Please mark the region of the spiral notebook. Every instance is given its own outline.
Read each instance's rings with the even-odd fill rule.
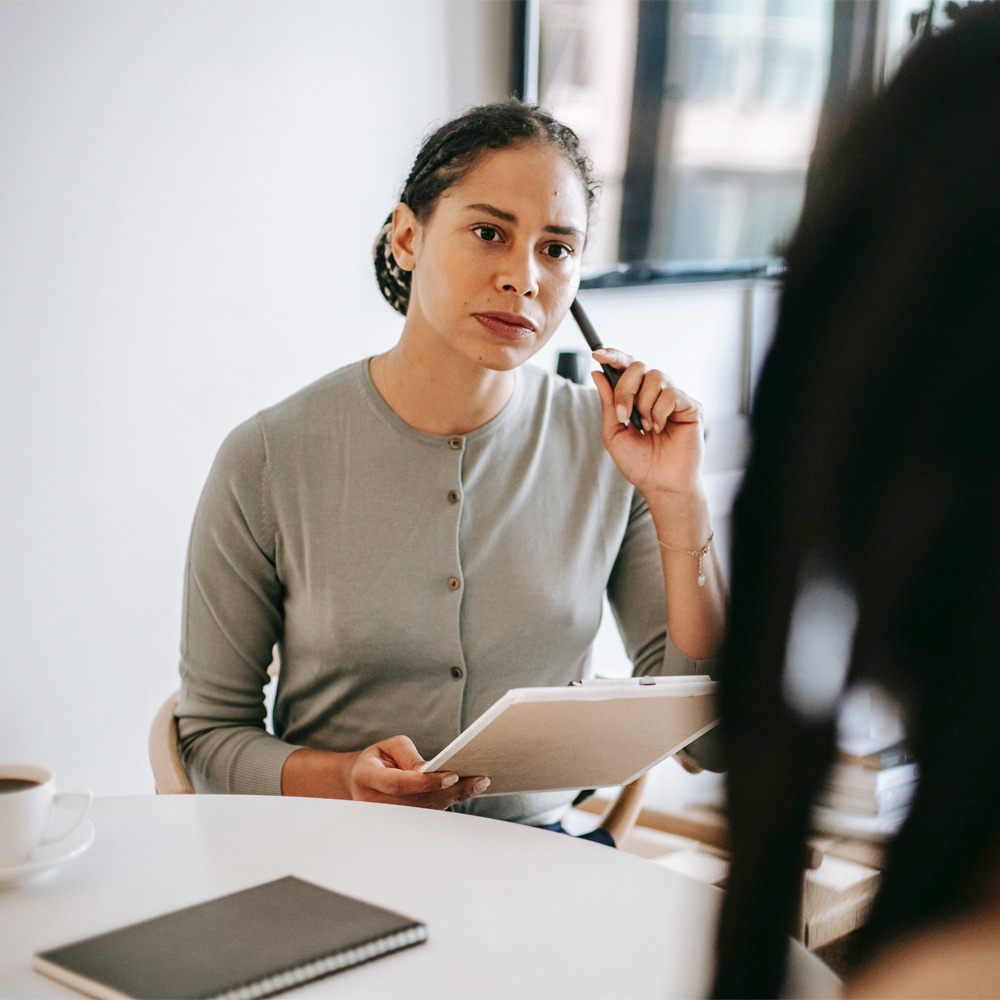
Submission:
[[[294,877],[289,876],[37,954],[33,963],[35,970],[84,994],[99,998],[131,998],[137,1000],[264,997],[426,941],[427,926],[410,918]]]

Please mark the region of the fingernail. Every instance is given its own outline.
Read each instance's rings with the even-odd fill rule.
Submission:
[[[491,782],[489,778],[480,778],[473,784],[473,791],[478,794],[484,792],[489,786]]]
[[[652,430],[652,426],[648,420],[642,417],[641,422],[643,430],[648,433]]]
[[[654,422],[653,427],[654,432],[659,433],[660,433],[662,429],[660,425]]]
[[[449,773],[441,780],[441,787],[446,788],[450,787],[457,783],[459,779],[458,775],[454,773]]]
[[[628,423],[628,414],[626,408],[623,404],[616,404],[616,412],[619,422],[626,424]]]

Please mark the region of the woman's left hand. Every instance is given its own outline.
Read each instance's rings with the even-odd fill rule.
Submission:
[[[602,404],[602,436],[604,445],[627,480],[648,497],[650,492],[689,493],[701,488],[701,471],[704,449],[702,405],[675,387],[661,371],[650,368],[621,351],[606,348],[593,353],[594,360],[624,371],[613,390],[602,370],[592,373]],[[641,417],[644,434],[628,421],[634,403]]]

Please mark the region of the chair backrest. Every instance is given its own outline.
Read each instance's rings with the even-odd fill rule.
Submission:
[[[193,794],[194,790],[189,780],[181,759],[178,747],[178,729],[175,710],[179,702],[180,692],[175,690],[161,705],[155,715],[150,729],[148,746],[151,765],[157,794]]]

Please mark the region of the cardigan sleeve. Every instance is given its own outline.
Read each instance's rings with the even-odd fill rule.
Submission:
[[[679,651],[670,638],[666,612],[665,587],[661,559],[651,514],[642,495],[635,490],[626,532],[607,587],[607,595],[627,654],[633,664],[633,675],[717,675],[718,657],[699,659],[689,657]],[[717,726],[684,749],[700,766],[713,771],[724,770],[724,762],[721,738]]]
[[[270,484],[265,441],[258,417],[238,426],[222,443],[197,506],[189,545],[184,588],[180,669],[181,699],[177,711],[182,757],[196,791],[247,794],[280,794],[280,775],[285,758],[297,748],[266,733],[264,693],[273,649],[283,630],[282,587],[276,566],[277,535],[270,499]]]

